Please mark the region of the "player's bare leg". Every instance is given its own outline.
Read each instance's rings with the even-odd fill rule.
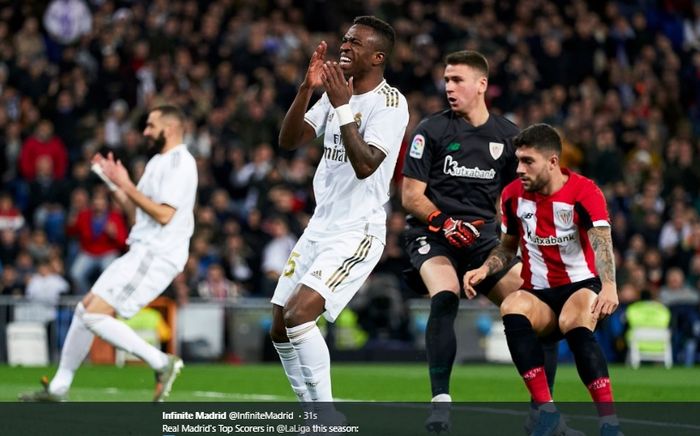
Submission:
[[[564,305],[558,321],[560,329],[564,335],[574,356],[578,372],[582,381],[589,391],[598,411],[600,427],[600,434],[606,436],[610,435],[615,436],[620,434],[618,421],[613,403],[612,389],[605,357],[599,345],[593,336],[593,332],[598,321],[593,315],[591,309],[597,297],[596,293],[591,290],[583,288],[571,295]]]
[[[499,307],[505,298],[520,288],[522,284],[522,279],[520,275],[522,267],[522,263],[518,262],[497,282],[487,295],[487,298]]]

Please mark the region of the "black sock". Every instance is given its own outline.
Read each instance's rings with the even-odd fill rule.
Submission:
[[[441,291],[431,298],[431,306],[426,331],[426,347],[432,393],[433,397],[440,394],[449,394],[449,384],[452,367],[456,356],[456,337],[454,329],[454,323],[459,305],[459,297],[451,291]]]
[[[597,379],[609,376],[608,371],[607,362],[601,348],[595,339],[592,331],[585,327],[576,327],[564,335],[574,356],[579,375],[584,384],[587,386]]]
[[[544,353],[540,342],[536,335],[529,320],[524,315],[518,314],[508,314],[503,316],[503,321],[508,347],[519,374],[523,374],[535,368],[544,366]]]

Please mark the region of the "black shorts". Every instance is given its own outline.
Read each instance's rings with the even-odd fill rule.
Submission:
[[[418,273],[424,262],[434,257],[443,256],[450,260],[457,273],[460,289],[464,286],[462,280],[465,273],[469,270],[475,269],[481,266],[492,250],[500,242],[495,236],[484,238],[479,238],[475,244],[465,249],[458,249],[449,244],[449,243],[440,232],[431,232],[426,228],[415,227],[407,230],[404,234],[404,245],[409,256],[412,269],[405,276],[408,285],[416,292],[423,294],[428,293]],[[504,269],[488,277],[474,287],[479,294],[487,295],[501,278],[503,278],[521,259],[516,256]]]
[[[572,294],[581,289],[586,288],[591,290],[597,294],[602,290],[602,284],[599,277],[592,278],[557,287],[541,289],[525,289],[525,291],[533,294],[551,308],[557,318],[558,318],[566,301],[570,298]]]

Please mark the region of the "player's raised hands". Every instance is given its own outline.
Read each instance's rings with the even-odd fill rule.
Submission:
[[[323,64],[322,81],[330,102],[333,107],[337,107],[348,104],[353,93],[353,79],[346,80],[343,72],[338,62],[327,61]]]
[[[91,164],[97,164],[101,165],[102,163],[105,159],[103,155],[99,153],[96,153],[91,159]]]
[[[102,159],[101,164],[104,174],[117,186],[122,189],[132,184],[130,177],[127,170],[123,165],[120,160],[115,160],[112,152],[110,152],[107,157]]]
[[[327,49],[327,44],[325,41],[321,41],[312,55],[302,86],[306,86],[314,89],[323,85],[322,78],[323,66],[325,62],[325,56]]]

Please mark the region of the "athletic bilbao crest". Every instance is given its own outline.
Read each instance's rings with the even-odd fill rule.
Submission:
[[[490,153],[494,160],[496,160],[500,158],[503,152],[504,148],[504,144],[502,143],[493,142],[489,142],[489,149]]]
[[[561,209],[557,211],[556,212],[559,222],[560,222],[565,226],[571,226],[573,218],[573,211],[569,209]]]

